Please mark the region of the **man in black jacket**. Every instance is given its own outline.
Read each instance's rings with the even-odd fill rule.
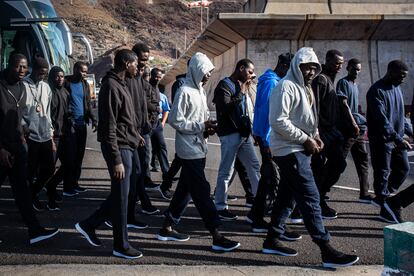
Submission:
[[[322,65],[322,73],[315,78],[312,83],[312,88],[315,95],[319,121],[318,126],[320,137],[326,147],[319,153],[312,156],[312,168],[317,186],[320,194],[320,203],[322,211],[322,217],[325,219],[333,219],[337,218],[337,212],[326,204],[326,196],[332,186],[338,181],[341,174],[346,169],[346,162],[342,151],[344,140],[343,136],[337,127],[339,115],[339,103],[334,83],[336,75],[340,72],[344,61],[343,54],[336,50],[329,50],[326,54],[326,60],[324,65]]]
[[[134,89],[129,86],[131,92],[135,91],[137,99],[145,99],[145,104],[141,100],[140,108],[135,107],[136,116],[140,117],[139,122],[140,133],[146,142],[138,148],[140,167],[140,174],[137,181],[137,194],[141,201],[141,211],[146,214],[153,215],[160,213],[160,210],[152,206],[148,196],[145,191],[146,188],[155,189],[159,186],[151,181],[149,166],[150,158],[150,138],[151,126],[149,120],[150,115],[149,114],[154,107],[150,100],[149,101],[152,91],[152,86],[143,78],[144,68],[147,67],[149,56],[149,49],[147,45],[140,43],[138,43],[133,46],[132,51],[138,56],[138,75],[135,79],[136,89]],[[132,83],[127,80],[127,85]]]
[[[138,142],[140,137],[137,131],[134,110],[131,97],[125,82],[125,75],[127,71],[132,75],[136,75],[137,65],[137,57],[133,51],[123,49],[116,53],[114,69],[108,72],[102,82],[102,87],[100,91],[98,114],[101,122],[98,128],[98,140],[101,144],[102,153],[107,164],[111,179],[111,193],[103,203],[100,208],[96,211],[88,218],[76,224],[76,229],[94,246],[100,246],[102,242],[96,237],[95,229],[109,217],[111,217],[113,228],[114,245],[113,250],[113,255],[119,257],[129,259],[134,259],[142,257],[142,253],[131,246],[128,241],[127,221],[128,199],[130,187],[130,179],[132,172],[135,168],[133,166],[136,158],[134,152],[138,146]]]
[[[47,206],[49,210],[60,210],[59,206],[57,203],[63,200],[56,190],[57,185],[63,180],[63,186],[66,187],[72,183],[74,183],[72,170],[73,171],[70,155],[73,151],[68,145],[67,138],[68,132],[71,127],[71,122],[69,108],[69,93],[63,85],[64,83],[64,72],[62,68],[55,66],[49,71],[48,82],[52,91],[51,114],[51,118],[54,131],[53,139],[57,149],[55,156],[55,162],[59,159],[61,163],[60,167],[48,181],[46,185],[49,199]]]
[[[245,168],[252,187],[252,192],[255,196],[260,178],[260,165],[256,154],[251,136],[251,114],[248,113],[248,103],[249,99],[247,93],[251,81],[255,76],[253,62],[247,59],[243,59],[238,62],[232,75],[221,80],[214,91],[214,97],[213,101],[216,105],[218,127],[217,131],[221,144],[221,159],[218,173],[215,197],[215,204],[221,219],[228,220],[234,220],[239,218],[228,210],[227,199],[228,186],[234,169],[235,158],[238,157]]]
[[[145,156],[141,159],[142,164],[141,168],[143,172],[145,188],[148,190],[157,190],[159,186],[152,181],[149,167],[150,163],[151,146],[150,145],[150,132],[153,124],[157,119],[160,111],[159,102],[159,98],[153,91],[151,85],[142,78],[142,86],[145,92],[146,97],[147,101],[147,112],[148,116],[147,120],[149,121],[150,125],[148,132],[143,135],[145,142],[145,146],[142,152]],[[144,68],[148,65],[149,57],[149,50],[148,46],[142,43],[138,43],[133,46],[132,50],[137,54],[138,58],[138,71],[141,76],[144,72]]]
[[[28,69],[28,65],[26,57],[20,54],[15,54],[10,57],[8,68],[0,73],[0,128],[2,132],[0,136],[0,179],[4,179],[6,175],[8,175],[14,198],[17,206],[28,228],[30,243],[31,244],[47,239],[58,233],[58,229],[52,229],[48,230],[40,226],[32,207],[30,192],[27,183],[27,145],[25,141],[21,124],[23,112],[26,100],[26,91],[22,81],[26,74]]]
[[[70,100],[69,104],[72,117],[72,129],[68,138],[71,147],[74,152],[74,160],[72,161],[74,165],[74,183],[68,187],[64,187],[64,191],[63,195],[68,196],[74,196],[80,192],[86,191],[86,189],[79,186],[78,182],[81,174],[81,169],[86,146],[87,132],[87,124],[92,123],[93,132],[95,132],[97,128],[97,121],[92,112],[91,99],[90,97],[89,86],[85,78],[88,71],[88,68],[86,63],[79,61],[74,64],[73,71],[73,75],[67,77],[65,83],[65,87],[68,91],[70,95]]]

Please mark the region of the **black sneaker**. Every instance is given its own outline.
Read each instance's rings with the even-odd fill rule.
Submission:
[[[117,257],[128,259],[137,259],[142,257],[143,256],[142,252],[139,251],[132,247],[130,247],[126,250],[113,250],[113,255]]]
[[[143,208],[142,206],[141,211],[141,212],[148,215],[152,215],[159,214],[160,212],[160,210],[153,206],[148,206],[150,207]]]
[[[145,190],[148,191],[157,191],[159,188],[160,184],[157,184],[153,182],[150,178],[146,178],[144,181]]]
[[[104,222],[105,225],[110,228],[113,228],[112,223],[112,222],[108,220]]]
[[[47,206],[48,210],[53,211],[60,211],[60,207],[59,206],[56,202],[57,201],[49,201],[47,204]]]
[[[157,239],[161,241],[188,241],[190,238],[190,236],[185,234],[180,233],[173,229],[169,230],[165,228],[161,228],[160,232],[157,235]]]
[[[361,203],[364,203],[371,204],[373,199],[375,198],[371,195],[360,195],[359,200],[357,200]]]
[[[247,200],[246,201],[245,206],[249,208],[250,208],[252,207],[254,202],[254,198],[249,197],[245,199]]]
[[[238,218],[238,216],[232,213],[227,209],[223,209],[218,211],[218,216],[219,214],[220,219],[230,221],[239,219]]]
[[[332,208],[331,208],[325,203],[326,204],[321,204],[321,206],[322,218],[325,219],[329,220],[336,219],[337,217],[337,211]]]
[[[281,240],[288,241],[296,241],[302,239],[302,236],[299,234],[293,231],[290,231],[286,226],[285,228],[285,232],[279,236],[280,241]]]
[[[127,224],[127,228],[139,229],[143,229],[148,228],[148,224],[145,223],[137,220],[136,219],[133,221],[128,221]]]
[[[63,196],[70,197],[72,197],[78,195],[79,193],[73,189],[74,190],[64,190],[63,192]]]
[[[385,207],[384,205],[382,208],[381,206],[381,209],[380,213],[379,218],[380,219],[386,222],[391,223],[398,223],[398,221],[394,220],[394,219],[390,212],[388,212],[388,211]]]
[[[40,228],[39,230],[29,234],[30,242],[30,244],[33,244],[50,238],[56,235],[59,231],[57,228],[50,229]]]
[[[297,256],[298,252],[296,250],[289,248],[285,246],[277,239],[266,239],[263,244],[262,253],[269,254],[274,254],[282,256]]]
[[[290,223],[293,224],[299,224],[303,223],[303,218],[299,210],[295,208],[291,214],[290,217]]]
[[[229,252],[239,247],[240,245],[240,243],[235,241],[230,240],[226,238],[223,236],[221,236],[221,237],[217,239],[213,239],[213,241],[212,250],[216,251],[220,251]]]
[[[92,229],[86,226],[81,222],[80,222],[75,225],[76,230],[85,238],[86,238],[88,242],[92,245],[97,247],[100,246],[101,246],[101,242],[97,237],[94,229]]]
[[[328,244],[327,244],[323,246],[323,250],[321,247],[322,257],[323,267],[329,268],[346,267],[350,266],[356,263],[359,259],[359,257],[355,255],[348,255],[343,253],[336,250]]]
[[[262,219],[261,221],[257,222],[253,222],[252,225],[252,232],[257,233],[268,233],[269,223]]]
[[[375,206],[380,208],[383,207],[384,203],[384,199],[382,198],[380,198],[377,196],[373,198],[371,202],[371,204]]]
[[[384,202],[384,206],[386,210],[392,217],[396,223],[402,223],[405,221],[402,219],[401,212],[402,211],[401,207],[397,206],[392,202],[392,198],[389,200]]]
[[[129,221],[127,224],[127,228],[139,229],[143,229],[148,228],[148,224],[141,222],[137,220],[133,221]],[[104,222],[107,227],[112,228],[113,228],[112,222],[108,220]]]
[[[87,191],[87,189],[82,187],[78,185],[73,189],[78,193],[82,193]]]
[[[228,202],[232,201],[236,201],[239,199],[237,197],[232,195],[228,195],[227,197],[227,201],[230,201]]]
[[[36,197],[32,199],[32,205],[34,210],[40,212],[44,211],[45,209],[45,207],[43,203],[39,201],[40,200]]]
[[[171,200],[173,196],[173,194],[170,189],[168,189],[164,190],[160,187],[159,191],[161,195],[161,197],[167,200]]]

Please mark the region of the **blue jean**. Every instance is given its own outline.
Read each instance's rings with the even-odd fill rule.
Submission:
[[[390,193],[396,192],[403,183],[407,177],[410,169],[409,162],[406,150],[399,150],[388,144],[375,142],[370,139],[370,148],[371,160],[374,172],[374,185],[373,183],[375,194],[380,198],[385,198],[389,197]]]
[[[221,142],[221,160],[217,180],[215,198],[215,202],[217,210],[228,209],[227,199],[229,183],[234,169],[234,165],[236,157],[237,156],[245,168],[246,168],[248,177],[251,184],[253,194],[256,195],[258,184],[260,177],[260,164],[255,151],[252,139],[250,136],[247,140],[238,133],[235,133],[219,137]]]
[[[305,226],[314,241],[329,240],[330,236],[323,223],[321,213],[319,192],[314,179],[311,167],[311,156],[308,156],[301,152],[297,152],[284,156],[275,156],[273,159],[279,167],[281,176],[277,198],[272,211],[271,224],[268,234],[268,238],[277,237],[284,233],[286,220],[290,215],[296,203],[303,217]]]

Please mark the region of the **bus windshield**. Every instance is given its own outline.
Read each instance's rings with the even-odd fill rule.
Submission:
[[[46,23],[40,23],[39,25],[41,30],[43,34],[48,47],[50,60],[51,63],[56,66],[60,66],[64,70],[65,74],[70,74],[70,64],[68,56],[66,55],[66,51],[62,33],[55,22],[48,22]]]

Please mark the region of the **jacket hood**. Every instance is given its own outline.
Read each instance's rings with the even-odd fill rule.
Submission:
[[[124,80],[123,82],[119,77],[113,70],[112,68],[111,70],[107,72],[107,73],[103,78],[101,82],[103,83],[109,80],[109,79],[113,79],[120,83],[124,84]]]
[[[291,80],[296,83],[302,86],[304,85],[304,81],[302,73],[300,69],[300,64],[313,63],[317,66],[317,70],[315,76],[315,77],[321,73],[322,68],[316,55],[312,47],[301,47],[294,56],[294,58],[292,59],[290,67],[285,78]]]
[[[192,57],[189,64],[188,69],[186,76],[186,84],[199,90],[203,87],[201,82],[205,74],[209,72],[215,68],[211,61],[210,60],[205,54],[198,52],[192,56]]]
[[[264,82],[271,79],[280,79],[280,77],[271,69],[267,69],[264,74],[260,76],[258,80],[258,82]]]

